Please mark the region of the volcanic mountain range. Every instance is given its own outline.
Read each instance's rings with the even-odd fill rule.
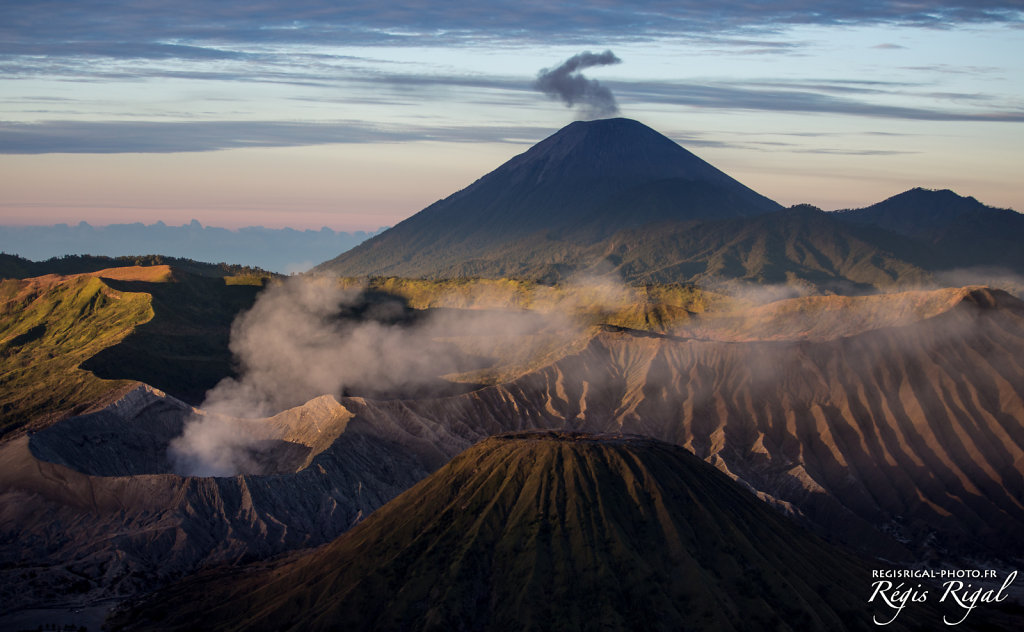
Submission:
[[[1007,291],[971,286],[859,296],[872,288],[927,284],[944,266],[933,252],[961,232],[978,238],[955,262],[1015,269],[1018,251],[1000,255],[994,246],[1019,231],[1019,216],[946,192],[913,190],[868,209],[829,214],[807,207],[782,209],[638,122],[614,119],[573,124],[465,189],[319,268],[320,275],[402,274],[415,279],[317,280],[321,287],[353,286],[353,302],[326,306],[324,345],[349,332],[430,336],[430,345],[393,345],[388,349],[431,374],[409,390],[351,381],[333,392],[297,388],[293,407],[248,417],[197,408],[222,377],[242,380],[253,367],[238,357],[239,318],[284,282],[249,271],[147,265],[2,281],[1,296],[0,539],[0,597],[23,608],[135,597],[208,568],[118,617],[124,626],[191,626],[198,611],[230,629],[282,622],[301,628],[405,629],[575,626],[598,612],[611,630],[691,624],[700,629],[864,629],[869,569],[883,563],[1013,566],[1024,557],[1024,305]],[[216,420],[227,436],[250,437],[231,477],[182,471],[171,447],[196,420]],[[851,294],[791,298],[760,305],[683,283],[695,279],[718,285],[787,282],[800,293],[825,289]],[[900,620],[909,629],[931,627],[937,612],[924,605]],[[936,218],[926,230],[894,218],[903,214]],[[620,619],[639,603],[663,618]],[[314,545],[323,548],[266,563],[270,557]],[[647,285],[607,283],[614,274]],[[840,566],[851,578],[820,572]],[[576,283],[546,284],[575,275]]]
[[[262,468],[236,477],[203,478],[175,475],[165,453],[195,410],[163,394],[141,386],[109,408],[55,423],[0,445],[0,486],[5,508],[0,523],[6,539],[24,544],[5,550],[4,596],[42,605],[57,594],[83,599],[138,594],[210,564],[264,557],[296,548],[326,543],[474,443],[493,434],[526,429],[638,433],[682,446],[725,473],[749,493],[832,541],[889,560],[997,559],[1010,564],[1024,552],[1021,465],[1024,460],[1024,365],[1024,305],[1004,293],[970,288],[873,297],[814,297],[791,299],[744,312],[710,312],[688,318],[670,330],[648,331],[599,326],[591,328],[582,347],[518,377],[457,396],[396,400],[325,396],[266,420],[238,420],[261,432]]]

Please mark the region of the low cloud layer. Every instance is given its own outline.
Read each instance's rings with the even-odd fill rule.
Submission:
[[[622,63],[609,49],[601,53],[597,54],[586,51],[571,57],[557,67],[540,70],[534,84],[535,88],[549,97],[560,101],[568,107],[578,107],[581,115],[585,118],[601,118],[617,115],[619,110],[616,100],[610,89],[593,79],[588,79],[581,74],[584,69]]]
[[[977,266],[979,267],[959,268],[942,271],[935,274],[938,287],[959,287],[973,285],[981,285],[1006,291],[1020,299],[1024,300],[1024,276],[1014,271],[998,267]]]
[[[281,273],[304,272],[320,261],[325,261],[361,243],[380,231],[336,232],[327,227],[317,230],[275,229],[252,225],[235,230],[201,225],[197,220],[183,226],[169,226],[159,222],[147,225],[141,223],[94,226],[84,222],[73,225],[61,224],[50,226],[8,226],[0,224],[0,251],[38,261],[87,250],[88,254],[113,257],[159,253],[165,256],[187,258],[199,261],[229,261],[235,264],[260,267],[265,270]],[[23,208],[22,212],[32,213],[31,207]]]

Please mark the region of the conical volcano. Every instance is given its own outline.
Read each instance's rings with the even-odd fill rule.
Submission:
[[[158,593],[112,622],[123,629],[312,630],[746,630],[871,630],[873,616],[887,613],[868,605],[872,573],[864,563],[803,531],[721,473],[681,448],[643,437],[546,432],[502,435],[478,443],[334,542],[291,559],[201,576]],[[927,604],[914,604],[888,629],[925,629],[934,614]]]
[[[556,251],[564,242],[576,246],[591,244],[618,231],[661,222],[748,216],[779,210],[780,205],[751,190],[656,131],[634,120],[618,118],[572,123],[460,191],[432,205],[380,235],[318,267],[319,272],[347,275],[456,276],[463,274],[505,275],[521,273],[545,258],[542,245],[547,241]],[[517,245],[524,242],[534,245],[527,252]]]

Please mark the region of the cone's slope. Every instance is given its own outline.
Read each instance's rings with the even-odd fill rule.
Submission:
[[[431,274],[443,266],[483,256],[493,247],[533,234],[555,232],[576,242],[589,243],[622,229],[668,220],[745,216],[778,210],[779,205],[742,185],[666,137],[637,121],[618,118],[584,122],[575,122],[456,193],[432,205],[389,230],[318,268],[322,272],[350,275],[399,274]]]
[[[293,559],[194,579],[159,593],[114,619],[119,629],[190,629],[199,622],[214,629],[333,630],[864,630],[873,629],[869,607],[870,572],[863,563],[799,529],[724,476],[683,449],[646,438],[623,436],[591,436],[549,432],[499,436],[480,442],[333,543]],[[890,629],[919,629],[938,622],[927,604],[906,611]]]
[[[408,268],[412,276],[467,277],[497,277],[508,276],[556,281],[583,270],[613,271],[621,278],[632,283],[694,283],[714,287],[723,282],[734,281],[775,284],[794,282],[829,292],[856,293],[903,284],[922,284],[929,281],[930,250],[910,238],[872,227],[843,222],[830,213],[810,208],[796,207],[750,217],[737,217],[712,221],[661,222],[632,229],[624,229],[592,245],[579,246],[566,239],[526,237],[505,245],[495,246],[484,256],[437,268],[422,274]]]

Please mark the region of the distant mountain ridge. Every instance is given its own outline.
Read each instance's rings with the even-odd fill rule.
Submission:
[[[788,209],[749,189],[645,125],[625,118],[573,123],[463,189],[345,253],[314,268],[315,273],[357,277],[398,276],[422,278],[507,277],[553,282],[581,273],[614,274],[631,283],[794,284],[810,290],[852,294],[931,283],[951,271],[975,269],[972,274],[952,284],[994,283],[1018,292],[1024,288],[1003,283],[1007,275],[1024,275],[1024,216],[1011,210],[995,209],[947,190],[914,189],[867,208],[831,213],[804,204]]]
[[[17,255],[0,253],[0,279],[22,279],[50,274],[69,275],[89,273],[112,268],[131,266],[149,267],[171,265],[179,270],[202,277],[219,278],[243,276],[254,278],[267,278],[275,276],[272,272],[256,267],[224,263],[214,264],[195,260],[157,255],[123,256],[66,255],[50,258],[43,261],[33,261]]]
[[[913,237],[937,236],[943,232],[961,216],[977,213],[999,214],[1016,212],[987,206],[970,196],[961,196],[948,189],[935,190],[916,187],[864,208],[835,211],[839,217],[846,221],[877,226],[893,232]]]
[[[325,227],[319,230],[272,229],[259,226],[246,227],[235,230],[202,225],[194,220],[185,226],[169,226],[161,222],[148,225],[141,223],[95,226],[82,222],[76,225],[60,224],[49,226],[0,226],[0,251],[34,260],[41,260],[67,255],[125,256],[154,254],[170,257],[253,266],[279,273],[302,272],[316,263],[358,244],[380,231],[337,232]]]
[[[969,196],[961,196],[950,190],[934,190],[915,188],[863,209],[838,211],[837,216],[844,221],[881,228],[903,235],[926,245],[937,255],[928,264],[929,268],[936,271],[983,266],[996,267],[1024,275],[1024,215],[1013,210],[990,207]]]

